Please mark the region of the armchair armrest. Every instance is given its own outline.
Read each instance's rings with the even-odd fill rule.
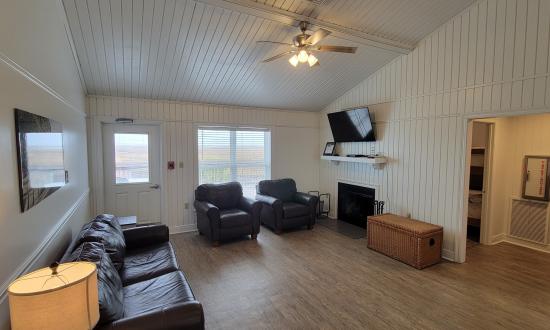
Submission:
[[[253,214],[260,211],[261,206],[261,202],[250,198],[244,197],[242,197],[239,203],[239,208],[240,208],[245,211]]]
[[[278,199],[271,196],[270,196],[259,194],[256,195],[256,200],[269,205],[270,206],[275,208],[282,207],[282,201]]]
[[[169,228],[165,225],[152,225],[148,226],[143,226],[125,229],[123,231],[126,247],[130,249],[143,247],[149,245],[161,243],[169,241]]]
[[[317,203],[318,199],[317,196],[312,195],[301,192],[297,192],[294,196],[294,201],[298,203],[306,205],[311,207],[311,206],[315,207]]]
[[[198,213],[202,213],[207,215],[207,217],[211,220],[216,220],[220,218],[220,213],[219,208],[212,204],[207,202],[195,200],[194,205],[195,208]]]
[[[176,304],[157,310],[123,318],[106,325],[99,329],[134,329],[138,330],[155,329],[204,329],[204,317],[202,305],[197,300],[193,300],[187,302]]]

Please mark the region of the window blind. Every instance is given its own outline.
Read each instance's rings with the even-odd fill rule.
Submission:
[[[254,197],[257,183],[262,180],[269,179],[271,172],[270,147],[270,132],[265,130],[251,129],[216,128],[198,128],[198,170],[199,184],[208,183],[220,183],[234,181],[240,182],[243,188],[243,194],[248,197]]]

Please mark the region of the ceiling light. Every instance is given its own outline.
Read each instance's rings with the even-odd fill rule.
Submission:
[[[318,60],[313,54],[309,54],[308,59],[309,66],[312,67],[316,64],[318,63]]]
[[[299,56],[295,55],[293,56],[289,59],[289,63],[293,66],[296,67],[298,65],[299,61],[298,57]]]
[[[308,60],[308,54],[305,50],[301,50],[298,55],[298,57],[297,57],[300,63],[306,63]]]

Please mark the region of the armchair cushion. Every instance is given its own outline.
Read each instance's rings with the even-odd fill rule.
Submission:
[[[271,196],[276,198],[284,202],[288,202],[293,201],[294,196],[297,191],[296,184],[294,180],[290,178],[274,180],[264,180],[259,182],[257,190],[259,194]]]
[[[195,194],[195,200],[207,202],[212,204],[220,209],[229,209],[236,208],[240,202],[243,195],[241,185],[237,182],[228,182],[230,183],[214,184],[203,184],[197,187]]]
[[[307,216],[309,214],[310,210],[308,206],[301,204],[293,202],[286,202],[288,203],[283,203],[282,207],[283,209],[283,217],[286,218],[291,218],[303,216]]]
[[[220,227],[225,228],[244,226],[251,223],[250,215],[242,210],[236,209],[230,209],[226,210],[220,211]]]

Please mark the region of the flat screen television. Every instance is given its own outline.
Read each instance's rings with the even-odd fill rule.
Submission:
[[[29,209],[43,200],[61,187],[65,185],[66,181],[66,175],[64,165],[63,134],[63,129],[60,123],[51,119],[18,109],[15,109],[15,126],[18,160],[21,211],[23,212]]]
[[[369,109],[366,107],[353,109],[331,113],[328,114],[328,118],[334,139],[334,142],[371,142],[376,140],[373,124],[371,120]]]

